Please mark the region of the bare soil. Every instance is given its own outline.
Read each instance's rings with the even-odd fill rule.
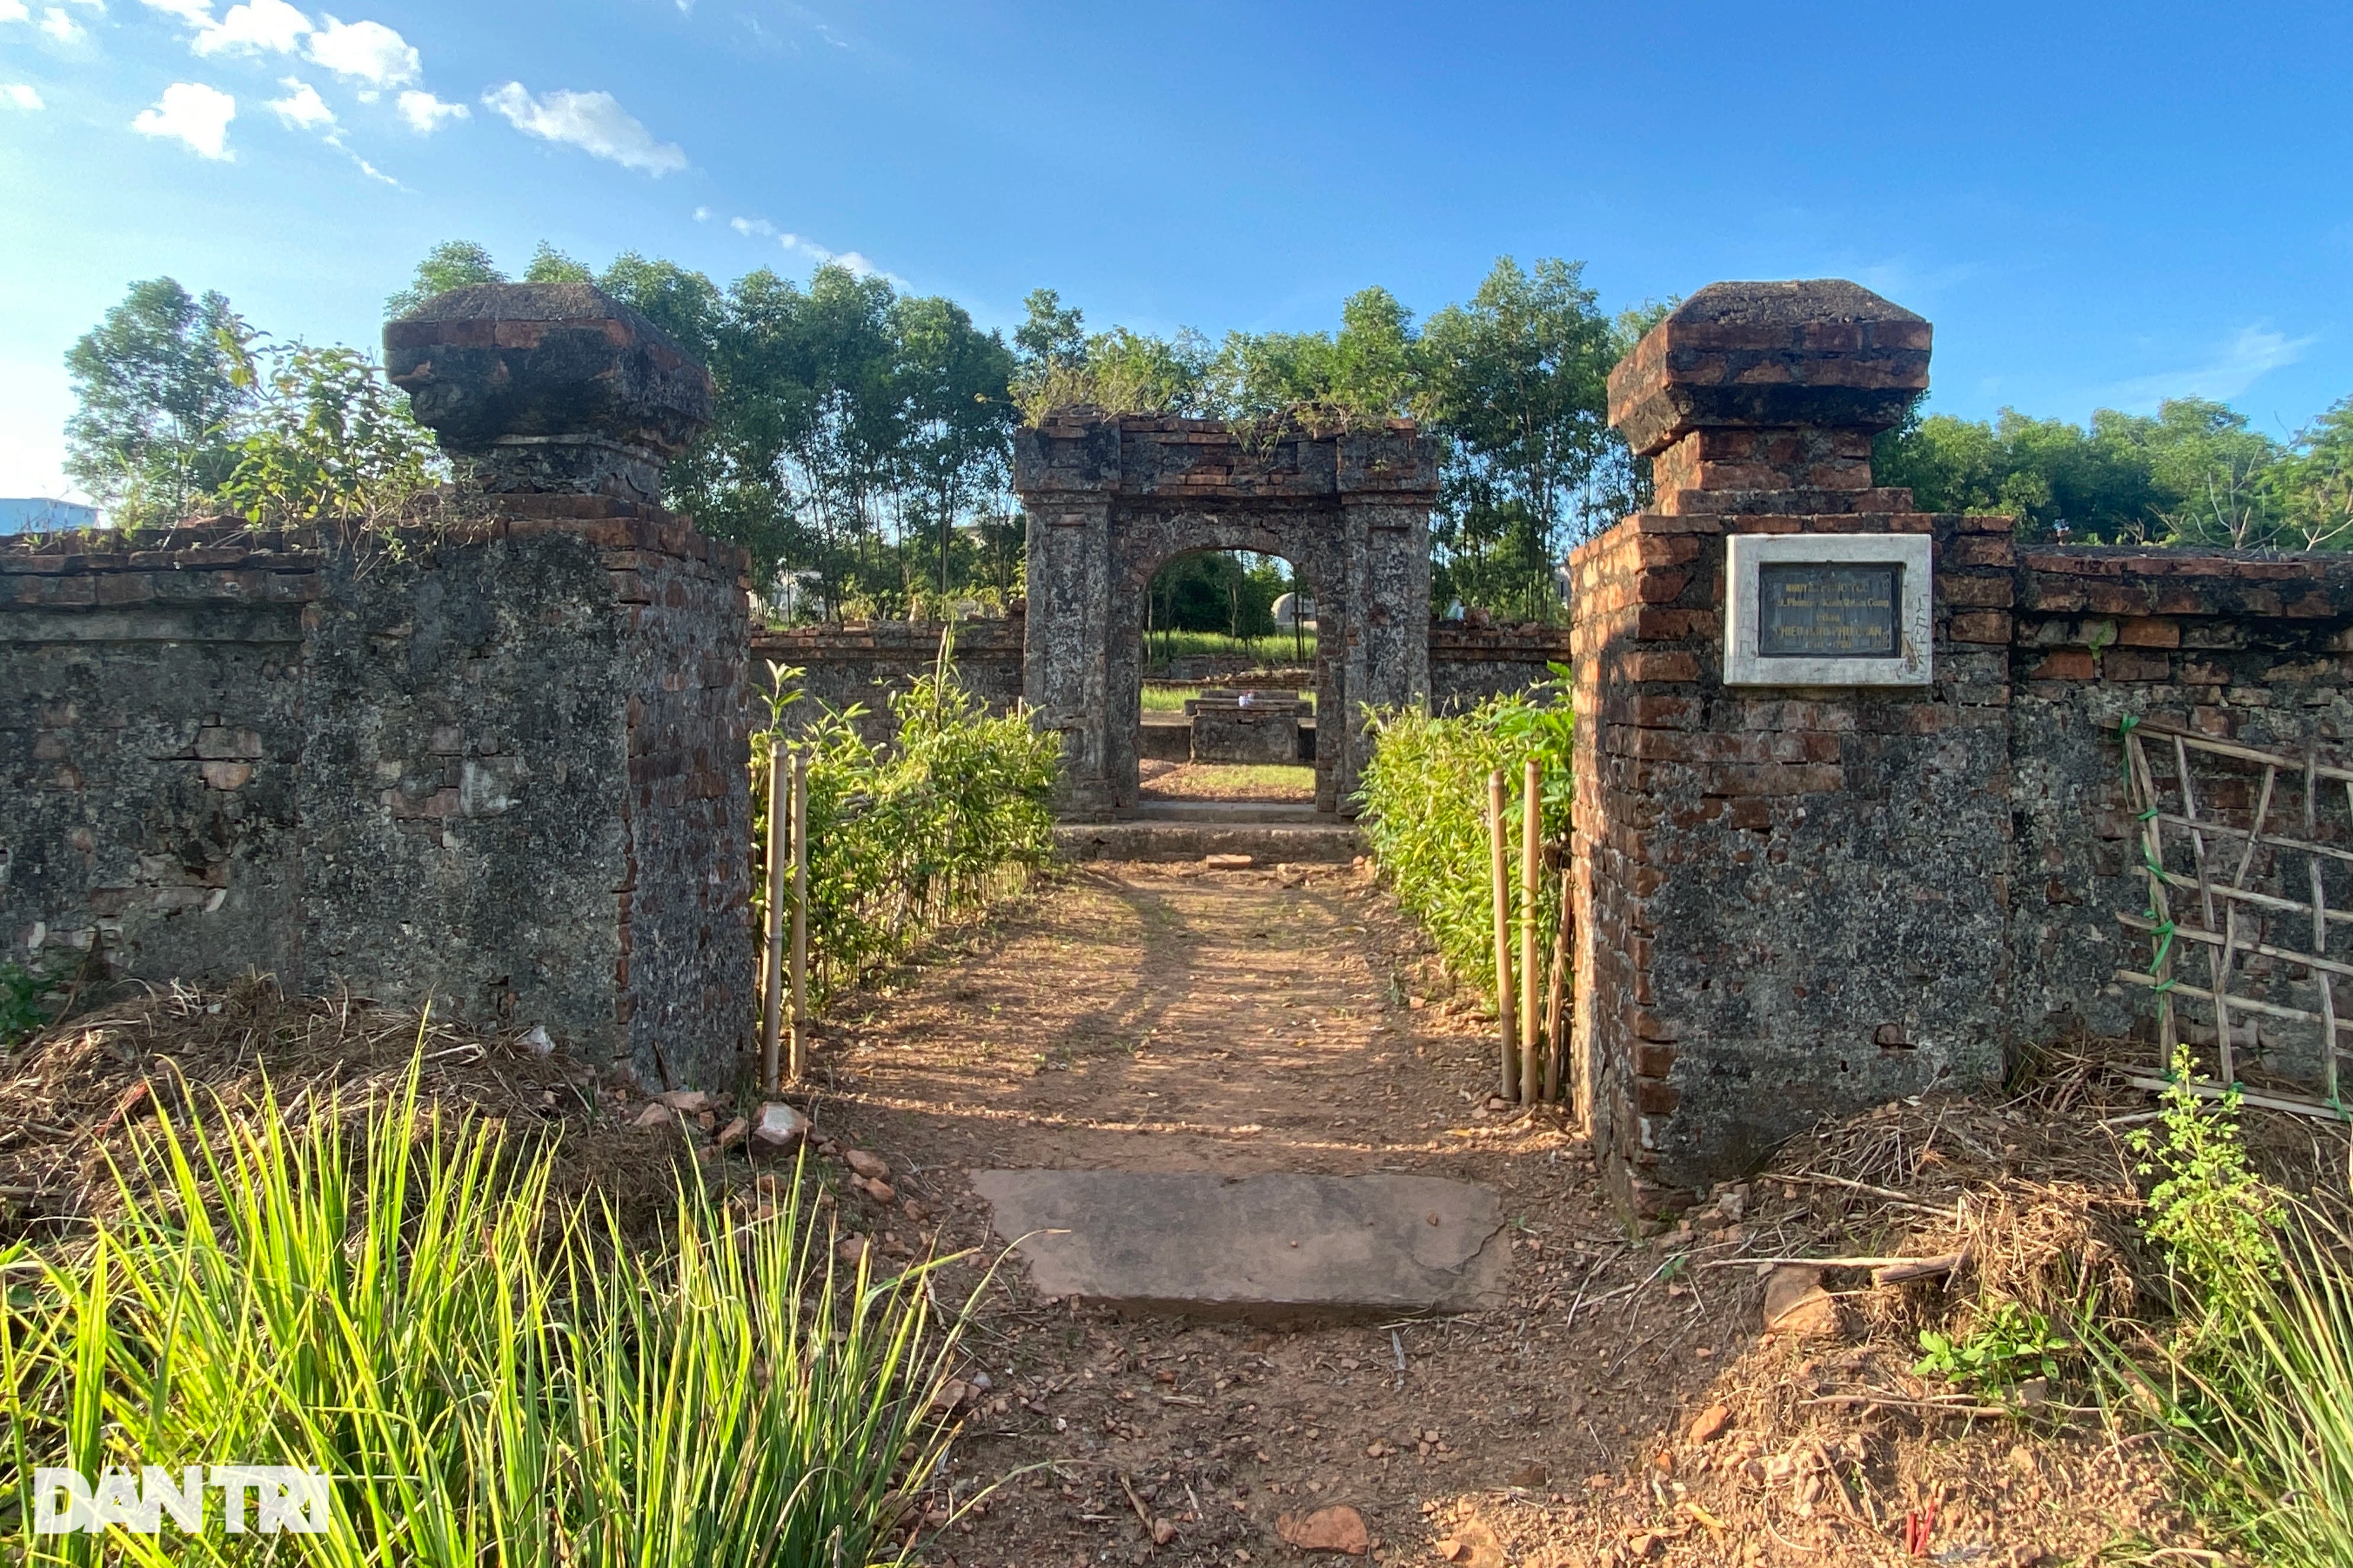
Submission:
[[[1587,1148],[1551,1111],[1494,1111],[1493,1026],[1456,1002],[1421,942],[1363,869],[1291,867],[1240,872],[1098,865],[1049,885],[944,964],[847,1003],[824,1028],[812,1104],[823,1131],[890,1161],[892,1205],[839,1186],[840,1217],[895,1258],[970,1247],[944,1279],[976,1293],[965,1432],[932,1516],[955,1518],[927,1550],[936,1564],[1239,1563],[1296,1560],[1300,1521],[1335,1505],[1362,1514],[1377,1561],[1484,1564],[1898,1563],[1917,1558],[1993,1565],[2140,1559],[2161,1546],[2217,1563],[2170,1500],[2173,1485],[2147,1436],[2110,1428],[2063,1378],[2033,1408],[2000,1407],[1913,1375],[1915,1323],[1936,1314],[1941,1280],[1874,1292],[1854,1274],[1831,1276],[1834,1300],[1810,1336],[1761,1334],[1762,1258],[1852,1250],[1855,1235],[1915,1257],[1936,1249],[1936,1205],[1895,1204],[1818,1180],[1769,1181],[1664,1236],[1631,1237],[1604,1202]],[[1481,1181],[1502,1195],[1514,1261],[1507,1307],[1451,1320],[1273,1331],[1244,1323],[1138,1319],[1034,1295],[966,1184],[972,1169],[1027,1166],[1348,1173],[1402,1171]],[[2038,1116],[1950,1101],[1893,1109],[1794,1154],[1896,1184],[1952,1174],[1944,1152],[1993,1143],[1999,1179],[2036,1183],[2044,1143],[2000,1130]],[[2052,1178],[2136,1202],[2105,1133]]]

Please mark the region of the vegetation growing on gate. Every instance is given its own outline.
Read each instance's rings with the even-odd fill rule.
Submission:
[[[890,700],[895,734],[880,747],[864,739],[854,721],[865,710],[824,710],[794,731],[786,724],[788,710],[803,699],[796,685],[799,671],[771,665],[770,726],[754,736],[754,799],[765,802],[771,742],[785,736],[808,754],[807,855],[809,984],[813,1005],[905,953],[945,921],[983,908],[1050,858],[1051,800],[1060,758],[1059,737],[1037,731],[1021,712],[995,717],[955,677],[950,632],[934,669]],[[755,810],[755,867],[765,865],[765,815]],[[765,921],[765,895],[755,895],[758,919]]]
[[[905,1561],[896,1536],[950,1437],[930,1411],[956,1340],[932,1303],[928,1265],[888,1279],[840,1267],[793,1184],[780,1213],[735,1224],[694,1184],[680,1192],[674,1229],[661,1245],[641,1250],[609,1212],[551,1197],[552,1150],[515,1149],[497,1125],[422,1108],[415,1067],[403,1088],[354,1115],[332,1100],[281,1107],[269,1096],[247,1118],[218,1103],[147,1133],[117,1185],[119,1211],[66,1255],[0,1248],[1,1539],[23,1564],[406,1564],[417,1568],[629,1568],[641,1563],[863,1564]],[[72,1467],[95,1481],[103,1468],[211,1462],[313,1468],[333,1479],[332,1533],[226,1534],[216,1498],[206,1533],[37,1535],[31,1495],[35,1467]]]
[[[1555,679],[1520,694],[1498,697],[1460,715],[1436,717],[1410,709],[1375,715],[1376,747],[1358,795],[1376,861],[1402,908],[1430,933],[1451,973],[1493,995],[1495,980],[1492,863],[1487,817],[1490,773],[1500,768],[1507,774],[1506,833],[1512,846],[1519,843],[1524,763],[1532,755],[1542,763],[1541,834],[1548,845],[1565,843],[1573,797],[1570,749],[1574,728],[1566,667],[1553,666]],[[1560,892],[1557,853],[1553,853],[1538,892],[1543,931],[1556,930]],[[1514,912],[1518,900],[1519,854],[1515,847],[1509,853]]]

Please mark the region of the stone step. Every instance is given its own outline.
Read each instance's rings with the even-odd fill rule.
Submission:
[[[1270,1321],[1359,1321],[1421,1311],[1461,1312],[1500,1304],[1509,1261],[1498,1198],[1474,1184],[1411,1175],[1337,1176],[1272,1173],[1236,1180],[1212,1173],[1122,1171],[995,1170],[973,1173],[973,1186],[992,1207],[994,1229],[1023,1258],[1039,1293],[1141,1311]]]
[[[1053,830],[1057,855],[1063,859],[1165,862],[1199,860],[1211,854],[1241,854],[1267,866],[1286,862],[1345,863],[1365,853],[1361,837],[1352,823],[1310,813],[1308,821],[1253,820],[1246,816],[1223,820],[1176,819],[1145,817],[1110,822],[1058,824]]]

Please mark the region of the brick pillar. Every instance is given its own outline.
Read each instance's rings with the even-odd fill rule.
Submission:
[[[440,441],[504,553],[438,563],[435,579],[377,602],[356,591],[353,626],[335,645],[357,679],[365,679],[386,639],[364,635],[369,616],[401,621],[404,595],[451,609],[487,655],[535,661],[543,671],[501,692],[530,744],[504,758],[494,801],[515,867],[466,856],[420,868],[411,880],[438,879],[457,898],[526,910],[548,895],[529,881],[529,847],[543,840],[575,845],[594,908],[584,935],[523,930],[500,984],[519,994],[543,990],[544,974],[598,964],[602,984],[573,985],[565,1006],[517,1002],[516,1017],[539,1016],[578,1045],[607,1046],[647,1083],[724,1088],[734,1080],[754,1015],[747,731],[748,563],[740,549],[706,539],[659,504],[662,468],[710,423],[710,374],[655,322],[586,284],[480,286],[446,292],[385,326],[386,370]],[[357,704],[338,718],[337,746],[359,768],[394,746],[396,725],[375,708]],[[532,616],[491,614],[496,597],[560,573],[566,587]],[[334,923],[355,930],[382,916],[385,893],[353,880]],[[453,950],[479,949],[467,926],[480,918],[457,906],[407,922],[443,930]],[[433,706],[463,716],[463,690],[434,693]],[[554,752],[554,738],[586,750],[576,767]],[[468,805],[462,780],[451,810]]]
[[[1333,773],[1336,808],[1349,813],[1373,744],[1365,719],[1366,708],[1390,709],[1426,703],[1430,689],[1428,614],[1430,573],[1427,521],[1438,490],[1434,447],[1401,423],[1390,431],[1345,433],[1336,444],[1336,483],[1345,528],[1341,568],[1347,575],[1345,591],[1318,601],[1345,607],[1335,702],[1319,706],[1319,752],[1325,737],[1344,744]]]
[[[1108,816],[1113,805],[1110,647],[1112,500],[1121,475],[1121,426],[1115,418],[1020,430],[1015,439],[1015,485],[1028,516],[1026,580],[1029,595],[1025,634],[1024,700],[1039,728],[1060,733],[1064,748],[1059,808],[1067,815]]]
[[[2003,939],[2010,838],[2006,732],[2010,521],[1921,515],[1907,491],[1872,484],[1869,445],[1926,385],[1930,324],[1850,282],[1710,285],[1654,329],[1610,377],[1611,419],[1652,463],[1659,501],[1572,555],[1578,731],[1573,883],[1578,918],[1574,1040],[1580,1098],[1620,1201],[1642,1216],[1673,1210],[1715,1182],[1743,1175],[1816,1118],[2000,1076],[2009,970]],[[1725,684],[1727,540],[1740,535],[1926,535],[1933,563],[1932,676],[1923,686],[1775,687]]]

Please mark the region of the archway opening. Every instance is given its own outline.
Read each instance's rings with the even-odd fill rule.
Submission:
[[[1178,552],[1155,568],[1142,596],[1138,656],[1137,803],[1143,805],[1208,801],[1308,806],[1316,801],[1317,631],[1313,584],[1294,563],[1281,555],[1249,551],[1206,549]]]

